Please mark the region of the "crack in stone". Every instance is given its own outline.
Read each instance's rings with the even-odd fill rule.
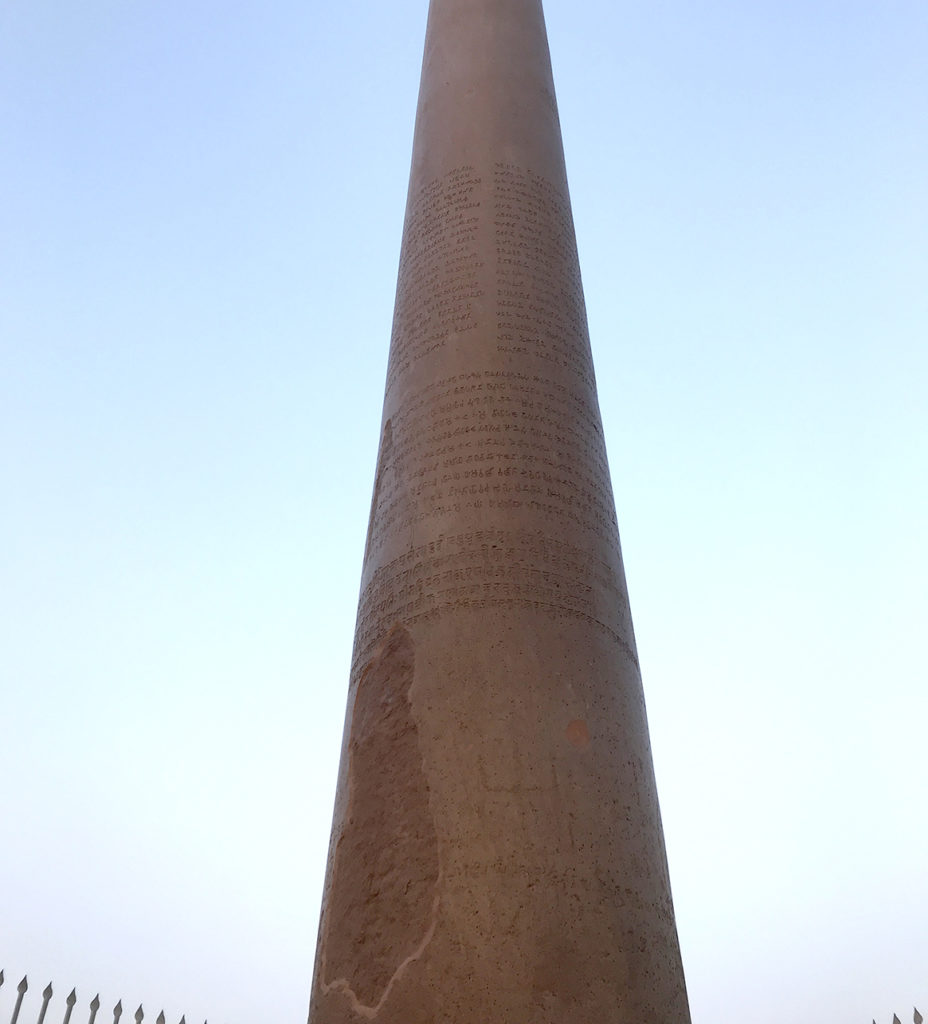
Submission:
[[[431,923],[420,945],[399,965],[389,981],[381,997],[375,1006],[367,1006],[361,1003],[350,985],[349,979],[339,978],[327,983],[323,981],[320,986],[325,995],[335,992],[347,996],[350,1001],[352,1012],[366,1019],[375,1019],[388,998],[393,987],[411,964],[420,958],[433,938],[437,925],[440,900],[440,892],[436,892],[433,902]],[[435,886],[440,889],[441,877],[440,872]],[[323,975],[325,971],[325,958],[323,954]]]

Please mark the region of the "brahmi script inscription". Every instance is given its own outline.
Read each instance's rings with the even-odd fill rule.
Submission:
[[[369,552],[375,556],[387,538],[431,519],[440,522],[463,513],[511,512],[537,518],[542,524],[556,530],[573,526],[612,544],[617,530],[601,427],[584,402],[565,386],[547,377],[506,370],[483,370],[447,377],[421,387],[387,423],[376,487]]]
[[[540,175],[511,164],[497,163],[489,174],[481,174],[471,165],[462,166],[422,187],[411,202],[404,229],[387,379],[387,395],[406,371],[420,359],[437,354],[451,342],[473,343],[475,334],[495,339],[495,352],[515,356],[531,356],[576,374],[593,395],[595,385],[573,224],[566,194]]]
[[[513,165],[497,163],[493,176],[493,220],[496,258],[497,316],[497,348],[499,352],[535,356],[577,373],[595,394],[591,354],[588,342],[586,316],[572,219],[566,196],[543,177]]]
[[[496,163],[488,174],[466,165],[420,189],[412,201],[405,228],[387,383],[387,410],[374,493],[366,557],[369,573],[359,608],[355,659],[367,659],[382,630],[398,620],[408,625],[461,608],[521,608],[583,620],[611,636],[634,658],[622,637],[631,635],[625,600],[616,583],[616,570],[588,552],[615,550],[617,526],[597,402],[573,228],[566,195],[540,176],[510,164]],[[444,549],[428,556],[396,555],[397,537],[443,537]],[[467,372],[450,373],[463,346],[467,353]],[[498,529],[461,532],[461,524],[492,525]]]
[[[378,641],[384,624],[400,621],[409,626],[453,610],[506,608],[540,611],[554,618],[581,619],[614,640],[637,666],[637,657],[622,635],[632,635],[626,593],[618,586],[613,568],[584,549],[538,532],[498,529],[480,529],[453,534],[440,534],[436,540],[411,548],[374,572],[365,589],[359,607],[354,669],[366,663]]]
[[[476,242],[481,203],[478,192],[483,180],[466,165],[423,187],[410,207],[404,229],[387,382],[388,392],[398,375],[408,369],[410,363],[441,348],[450,336],[471,332],[479,326],[473,312],[473,301],[483,295],[477,275],[483,264],[478,255]]]

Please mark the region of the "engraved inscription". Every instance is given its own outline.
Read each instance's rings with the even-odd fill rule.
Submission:
[[[411,624],[459,609],[527,609],[558,619],[579,619],[612,639],[635,664],[631,626],[618,566],[599,561],[591,552],[617,550],[618,532],[593,375],[574,232],[566,192],[530,170],[499,162],[487,175],[465,165],[423,187],[411,201],[405,227],[387,386],[387,419],[378,462],[366,554],[366,581],[359,606],[354,665],[357,672],[393,623]],[[473,331],[468,371],[452,373],[436,358],[427,369],[412,364],[436,353]],[[494,296],[483,296],[483,250],[493,261]],[[400,537],[410,539],[407,554],[394,557]],[[423,535],[439,538],[436,547],[415,542]],[[402,400],[391,400],[390,391],[402,380]],[[463,533],[462,525],[479,523],[482,529]]]
[[[595,387],[573,223],[567,197],[544,177],[513,164],[496,163],[493,178],[493,219],[496,248],[497,318],[497,351],[506,353],[530,355],[550,361],[577,374],[591,390]]]
[[[411,362],[442,347],[450,336],[473,331],[477,326],[472,303],[482,295],[477,274],[482,264],[478,256],[476,241],[480,207],[478,191],[482,181],[471,166],[464,166],[423,187],[409,206],[403,237],[387,381],[387,391]]]
[[[392,418],[390,459],[380,458],[370,550],[376,552],[393,529],[475,510],[525,509],[548,519],[566,521],[613,543],[617,530],[602,431],[595,408],[566,386],[548,377],[511,370],[482,370],[443,378],[420,388]]]
[[[627,599],[611,566],[582,548],[537,532],[500,529],[487,529],[439,536],[437,540],[413,548],[375,571],[364,590],[359,607],[354,661],[356,668],[365,662],[388,624],[401,620],[406,626],[458,609],[518,608],[543,612],[554,618],[571,618],[585,621],[614,639],[637,665],[636,656],[622,634],[632,635]]]

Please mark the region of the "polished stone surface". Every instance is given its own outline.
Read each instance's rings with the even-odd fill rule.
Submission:
[[[365,553],[348,708],[310,1011],[310,1024],[380,1021],[386,1024],[686,1024],[689,1013],[675,925],[642,690],[597,397],[544,21],[539,0],[431,0],[376,477]]]

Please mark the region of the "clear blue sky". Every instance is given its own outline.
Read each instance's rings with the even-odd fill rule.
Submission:
[[[0,781],[1,1019],[20,974],[105,1000],[222,1024],[305,1019],[380,411],[427,3],[223,4],[209,0],[0,0]],[[684,960],[696,1024],[883,1021],[928,1005],[928,656],[928,241],[928,9],[923,0],[626,4],[548,0],[546,10],[598,378],[650,719]]]

